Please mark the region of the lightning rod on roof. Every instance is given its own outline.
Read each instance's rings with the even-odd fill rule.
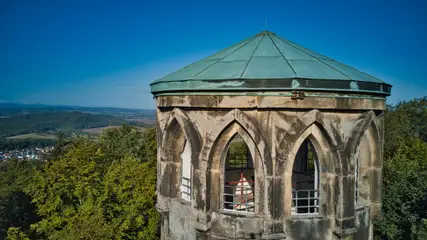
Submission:
[[[267,17],[265,15],[265,30],[268,30],[267,26],[268,27],[267,21]]]

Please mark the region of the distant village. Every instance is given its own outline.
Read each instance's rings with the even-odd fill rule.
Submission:
[[[2,161],[14,158],[25,160],[42,160],[42,156],[47,153],[53,150],[54,146],[48,146],[50,147],[40,148],[34,148],[17,150],[13,150],[0,152],[0,161]]]

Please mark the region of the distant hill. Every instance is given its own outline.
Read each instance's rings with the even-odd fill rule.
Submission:
[[[86,113],[99,114],[104,114],[119,117],[139,119],[144,119],[151,120],[155,119],[155,110],[149,109],[132,109],[124,108],[102,107],[90,107],[68,106],[42,105],[44,104],[31,104],[9,103],[0,103],[0,118],[25,114],[44,113],[59,112],[74,111]]]
[[[6,117],[0,118],[0,138],[4,138],[17,135],[32,133],[53,133],[57,131],[72,132],[77,132],[85,129],[109,126],[114,126],[121,125],[125,123],[132,125],[143,126],[146,124],[128,120],[127,119],[111,115],[103,114],[95,114],[72,111],[52,111],[52,112],[18,114],[16,114]]]

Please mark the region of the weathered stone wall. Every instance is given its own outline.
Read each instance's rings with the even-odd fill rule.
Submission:
[[[345,239],[372,239],[371,219],[380,216],[382,179],[383,113],[384,101],[368,99],[338,98],[308,98],[301,100],[292,100],[288,97],[226,96],[197,96],[175,97],[157,97],[158,163],[158,197],[157,208],[162,214],[162,239]],[[224,181],[224,170],[225,153],[231,140],[235,134],[240,134],[248,145],[254,162],[255,172],[255,214],[247,213],[234,213],[223,209],[222,196]],[[319,159],[319,175],[320,209],[319,214],[314,216],[291,215],[291,183],[293,162],[300,145],[307,137],[311,140]],[[191,143],[192,183],[192,202],[183,201],[179,196],[180,162],[179,156],[182,151],[185,139]],[[355,165],[359,161],[358,185],[359,191],[357,205],[355,205],[354,192],[356,178]]]

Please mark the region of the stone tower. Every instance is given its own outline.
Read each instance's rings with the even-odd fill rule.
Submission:
[[[369,75],[282,38],[271,32],[265,31],[151,83],[151,91],[156,99],[158,155],[157,208],[161,215],[161,239],[232,239],[372,239],[372,220],[380,217],[382,181],[383,151],[383,117],[386,97],[390,95],[391,85]],[[245,147],[230,147],[235,143]],[[242,155],[240,149],[246,149]]]

